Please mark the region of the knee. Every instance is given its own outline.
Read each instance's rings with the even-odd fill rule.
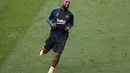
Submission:
[[[44,54],[47,54],[48,52],[48,50],[44,48],[43,51]]]
[[[47,55],[48,51],[43,51],[45,55],[46,53]]]

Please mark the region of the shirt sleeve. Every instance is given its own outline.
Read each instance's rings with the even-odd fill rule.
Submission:
[[[70,29],[74,26],[74,16],[73,13],[70,19],[69,25]]]
[[[52,20],[54,16],[53,17],[54,10],[55,9],[53,9],[48,16],[47,19],[48,24],[51,25],[52,24]]]

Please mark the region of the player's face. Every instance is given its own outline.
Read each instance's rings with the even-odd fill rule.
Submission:
[[[66,9],[68,9],[70,4],[70,0],[62,0],[62,6]]]

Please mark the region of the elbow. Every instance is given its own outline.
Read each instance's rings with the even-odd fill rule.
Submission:
[[[49,19],[47,19],[47,22],[50,26],[51,24],[51,20]]]
[[[70,28],[74,27],[74,24],[70,24]]]
[[[49,23],[49,19],[45,20],[48,22],[46,23]]]

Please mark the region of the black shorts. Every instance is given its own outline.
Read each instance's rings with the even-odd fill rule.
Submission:
[[[68,38],[68,35],[63,35],[58,37],[54,37],[50,35],[46,41],[45,42],[44,48],[48,50],[49,51],[53,48],[54,53],[55,52],[62,53],[64,49],[66,42]]]

